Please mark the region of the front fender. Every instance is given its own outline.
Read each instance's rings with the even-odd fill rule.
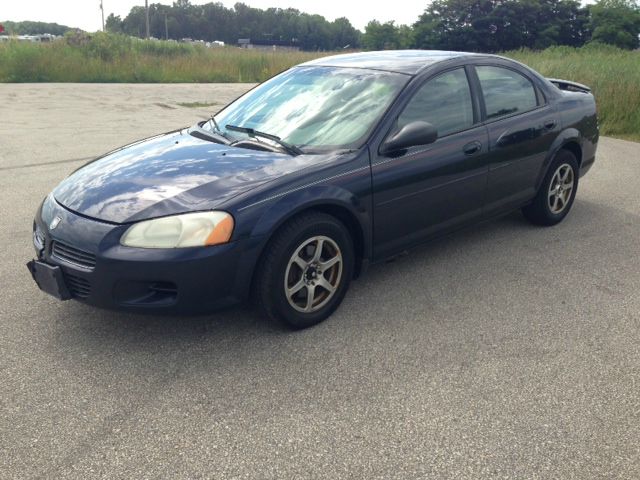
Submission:
[[[371,198],[369,193],[358,195],[344,188],[334,185],[314,185],[247,206],[236,212],[239,230],[238,237],[243,238],[249,237],[249,247],[240,262],[239,289],[249,291],[257,264],[272,235],[288,220],[294,216],[306,210],[313,209],[338,211],[348,214],[354,225],[359,229],[362,250],[362,254],[356,266],[356,276],[370,260],[372,249],[372,227],[370,207]]]
[[[370,207],[366,199],[336,185],[315,185],[307,188],[289,193],[273,201],[263,211],[251,231],[250,236],[270,238],[273,233],[289,219],[305,210],[314,209],[338,209],[348,214],[360,231],[363,243],[363,258],[370,259],[372,233]]]

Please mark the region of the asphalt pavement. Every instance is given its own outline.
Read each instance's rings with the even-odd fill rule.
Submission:
[[[289,332],[246,306],[196,318],[139,316],[99,310],[74,302],[59,302],[37,290],[24,265],[32,256],[32,218],[41,200],[61,179],[90,158],[129,141],[194,123],[246,90],[249,85],[32,85],[0,85],[0,211],[2,215],[0,234],[0,478],[180,478],[323,479],[506,478],[640,479],[640,144],[602,137],[595,166],[581,181],[573,210],[563,223],[550,229],[531,226],[517,213],[447,236],[391,263],[374,266],[353,285],[339,311],[321,325],[301,332]]]

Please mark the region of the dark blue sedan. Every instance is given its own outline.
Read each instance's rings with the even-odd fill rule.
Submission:
[[[579,179],[594,164],[598,133],[594,99],[587,87],[570,81],[549,80],[521,64],[498,56],[438,51],[387,51],[327,57],[294,67],[249,91],[209,120],[120,148],[84,165],[56,187],[37,210],[32,234],[37,256],[27,266],[40,288],[62,300],[75,299],[95,306],[141,312],[201,313],[253,298],[267,314],[295,328],[308,327],[328,317],[341,303],[351,282],[369,263],[388,259],[430,239],[487,218],[521,208],[526,218],[539,225],[555,225],[567,215],[575,198]]]

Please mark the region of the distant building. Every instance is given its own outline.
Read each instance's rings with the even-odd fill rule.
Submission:
[[[293,51],[299,51],[300,48],[296,41],[268,40],[270,39],[262,40],[252,40],[248,38],[243,39],[238,39],[238,47],[248,49],[270,50]]]

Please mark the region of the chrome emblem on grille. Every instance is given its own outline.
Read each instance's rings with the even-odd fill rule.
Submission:
[[[49,226],[50,231],[51,230],[54,230],[59,224],[61,221],[62,220],[60,216],[56,216],[51,222]]]

